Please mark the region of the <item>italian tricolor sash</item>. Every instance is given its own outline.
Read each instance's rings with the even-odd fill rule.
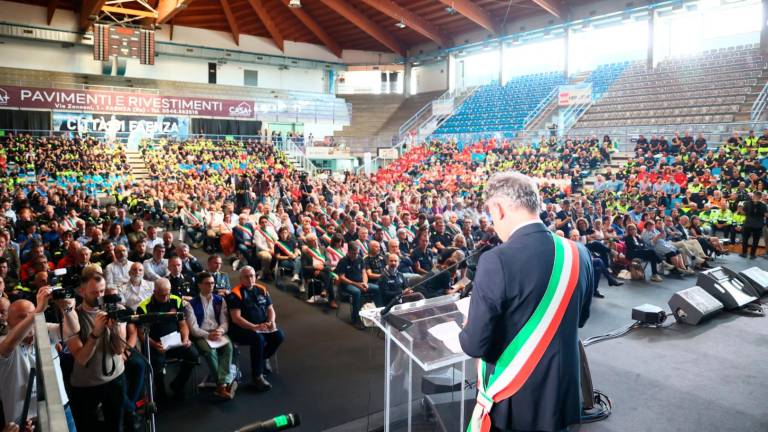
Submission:
[[[277,241],[275,244],[284,254],[288,255],[293,254],[293,250],[285,243],[281,241]]]
[[[260,228],[257,228],[258,231],[268,242],[271,241],[273,242],[277,240],[270,234],[268,230]]]
[[[247,239],[249,239],[253,238],[254,234],[254,233],[250,227],[241,225],[239,225],[239,224],[235,226],[235,228],[240,230],[247,234]]]
[[[411,226],[405,226],[405,228],[407,232],[407,236],[410,238],[414,238],[416,237],[416,233],[415,232]]]
[[[367,246],[366,242],[365,242],[358,240],[357,239],[357,243],[360,248],[364,253],[364,255],[367,255],[369,250],[368,244]]]
[[[493,405],[514,395],[525,383],[535,369],[556,333],[575,290],[579,273],[579,256],[575,243],[554,235],[555,257],[552,272],[545,294],[533,314],[505,350],[497,362],[494,370],[486,382],[486,364],[482,359],[478,359],[478,393],[477,400],[467,432],[488,432],[491,428],[490,412]]]
[[[344,257],[344,253],[343,252],[335,248],[329,247],[326,249],[329,254],[334,255],[336,260],[340,260]]]
[[[316,250],[307,246],[307,250],[309,251],[313,258],[323,262],[327,261],[325,255],[321,253],[319,249]]]

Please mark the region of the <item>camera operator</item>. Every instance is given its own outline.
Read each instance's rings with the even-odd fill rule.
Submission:
[[[85,269],[81,277],[80,294],[84,302],[76,309],[76,313],[65,314],[64,328],[65,334],[77,334],[66,341],[67,345],[74,358],[74,364],[70,380],[72,409],[78,430],[94,430],[98,427],[97,414],[100,403],[104,417],[105,430],[122,431],[123,399],[125,383],[123,372],[125,367],[122,356],[125,346],[123,341],[126,335],[125,325],[115,322],[101,307],[106,287],[106,279],[97,265]]]
[[[182,321],[163,321],[152,323],[149,327],[149,342],[151,353],[151,361],[155,379],[155,383],[159,401],[167,400],[167,395],[165,389],[165,366],[168,358],[182,359],[182,363],[179,373],[170,385],[172,390],[177,398],[184,398],[183,390],[198,359],[198,354],[189,337],[189,328],[186,322]],[[160,278],[154,282],[154,293],[137,307],[137,314],[184,312],[184,308],[180,297],[171,293],[171,284],[168,279]],[[180,346],[165,346],[161,340],[165,336],[173,334],[175,332],[179,332]]]
[[[46,287],[38,290],[36,307],[32,302],[25,300],[18,300],[10,305],[7,318],[8,331],[7,335],[0,337],[0,388],[0,398],[2,402],[4,417],[7,422],[16,421],[22,414],[28,378],[31,368],[35,363],[35,347],[33,339],[34,320],[36,315],[44,312],[47,307],[50,296],[50,289]],[[35,408],[31,405],[31,412],[36,412]],[[33,399],[37,396],[33,388]]]

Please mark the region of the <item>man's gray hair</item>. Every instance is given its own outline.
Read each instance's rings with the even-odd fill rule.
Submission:
[[[513,205],[527,210],[532,213],[538,215],[541,209],[541,201],[538,186],[532,178],[518,172],[511,171],[494,174],[489,180],[486,189],[486,201],[496,198],[504,198],[510,200]]]

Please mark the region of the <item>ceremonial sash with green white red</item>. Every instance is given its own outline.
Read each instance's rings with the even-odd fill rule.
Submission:
[[[325,263],[326,259],[325,255],[323,254],[318,250],[314,250],[314,249],[307,246],[307,248],[313,258]]]
[[[405,226],[405,228],[407,232],[407,236],[410,238],[414,238],[416,237],[416,233],[411,226]]]
[[[290,255],[293,254],[293,251],[288,245],[281,241],[277,241],[276,244],[279,249],[286,255]]]
[[[344,254],[343,252],[335,248],[329,247],[326,249],[328,253],[335,256],[334,260],[341,260],[342,257],[343,259]]]
[[[367,255],[369,250],[369,249],[368,245],[365,242],[358,240],[356,242],[360,248],[364,253],[364,255]]]
[[[478,394],[476,403],[467,432],[488,432],[491,428],[490,412],[493,405],[514,395],[525,383],[535,369],[552,340],[559,327],[576,287],[579,273],[579,255],[575,243],[554,235],[555,257],[552,271],[545,294],[533,314],[505,350],[495,365],[494,370],[486,382],[486,364],[482,359],[478,359]]]
[[[268,242],[271,241],[276,241],[276,239],[266,230],[260,228],[260,226],[257,230]]]
[[[254,234],[254,233],[249,227],[240,225],[239,224],[235,226],[235,228],[240,230],[247,234],[247,239],[249,239],[253,238]]]

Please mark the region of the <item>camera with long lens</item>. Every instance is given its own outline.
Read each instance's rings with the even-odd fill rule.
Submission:
[[[132,312],[119,306],[122,300],[121,296],[117,294],[109,294],[99,298],[97,302],[99,309],[107,313],[109,319],[113,319],[119,321],[123,318],[127,317],[131,315]]]

